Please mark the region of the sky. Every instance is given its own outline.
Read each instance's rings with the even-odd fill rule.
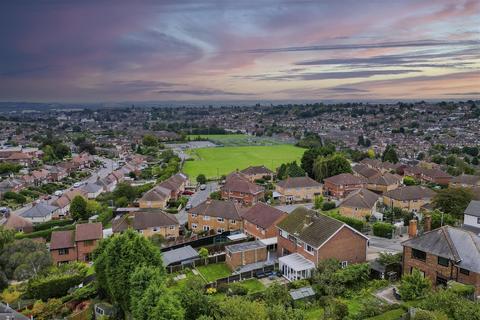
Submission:
[[[439,99],[445,100],[480,99],[480,0],[377,0],[348,1],[258,0],[215,1],[211,0],[149,0],[143,1],[101,0],[65,1],[17,0],[0,2],[0,101],[70,102],[219,100],[224,101],[312,100]]]

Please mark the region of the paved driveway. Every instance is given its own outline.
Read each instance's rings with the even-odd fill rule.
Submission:
[[[205,201],[212,192],[217,191],[218,187],[218,183],[216,182],[210,182],[205,186],[207,186],[205,190],[199,190],[189,198],[188,204],[191,204],[193,208],[194,207]],[[186,210],[182,209],[176,216],[176,217],[181,225],[186,224],[188,215]]]

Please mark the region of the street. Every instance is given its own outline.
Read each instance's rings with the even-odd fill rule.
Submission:
[[[199,190],[189,198],[188,204],[191,204],[193,208],[194,207],[205,201],[212,192],[217,191],[218,186],[218,182],[210,182],[206,184],[206,189],[204,190]],[[188,215],[186,210],[182,209],[176,216],[177,219],[181,225],[186,224]]]

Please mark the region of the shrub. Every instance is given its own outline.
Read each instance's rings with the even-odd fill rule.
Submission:
[[[34,226],[34,231],[38,231],[50,229],[56,227],[66,226],[71,224],[75,221],[68,219],[66,220],[52,220],[44,223],[38,224]]]
[[[332,217],[345,223],[356,230],[362,232],[365,226],[365,222],[361,220],[351,217],[343,216],[337,213],[333,213],[328,215]]]
[[[336,206],[334,202],[329,201],[324,203],[323,203],[322,207],[322,211],[328,211],[334,209]]]
[[[388,223],[381,222],[377,222],[372,225],[373,230],[373,234],[376,236],[387,238],[392,238],[394,227],[394,226]]]
[[[414,300],[420,298],[424,296],[429,292],[431,285],[430,280],[422,275],[422,273],[417,269],[413,269],[412,273],[404,276],[399,287],[399,291],[402,299],[405,300]]]
[[[247,295],[248,291],[248,289],[244,287],[241,283],[233,283],[229,285],[229,290],[227,291],[227,295],[231,295],[242,296]]]

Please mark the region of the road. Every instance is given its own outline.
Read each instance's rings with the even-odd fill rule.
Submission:
[[[90,177],[82,181],[83,184],[88,183],[93,183],[97,181],[98,177],[103,178],[109,174],[116,169],[116,165],[114,161],[110,159],[101,157],[95,156],[95,160],[101,161],[105,166],[105,168],[102,166],[92,173]],[[12,212],[18,215],[22,213],[32,207],[33,201],[16,210]],[[50,199],[46,201],[49,205],[59,198],[52,194]],[[71,187],[61,191],[65,192],[73,188]]]
[[[211,193],[218,190],[218,183],[216,182],[210,182],[205,185],[207,186],[205,190],[199,190],[189,198],[188,204],[191,204],[192,207],[194,207],[205,201]],[[185,224],[187,221],[188,214],[186,210],[182,209],[177,215],[176,213],[176,217],[181,225]]]
[[[389,239],[388,239],[371,235],[367,236],[370,238],[369,245],[369,249],[373,251],[381,252],[385,251],[392,252],[402,252],[403,250],[401,243],[401,242],[406,240],[409,238],[403,237],[405,238]]]

